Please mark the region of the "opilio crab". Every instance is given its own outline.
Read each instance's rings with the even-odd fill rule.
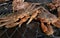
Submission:
[[[60,11],[59,13],[60,7],[60,0],[52,0],[52,2],[46,5],[49,6],[50,10],[51,11],[57,9],[58,13],[58,17],[60,17]]]
[[[52,27],[51,24],[57,27],[57,28],[60,28],[60,20],[54,14],[52,14],[47,10],[45,8],[40,5],[42,3],[28,3],[28,2],[24,2],[24,0],[13,0],[13,4],[12,5],[13,5],[13,11],[14,13],[10,14],[5,17],[0,17],[0,27],[2,27],[5,26],[6,28],[12,28],[18,25],[20,28],[22,24],[28,20],[28,22],[26,24],[29,24],[34,18],[35,20],[39,20],[39,22],[41,22],[41,25],[40,26],[41,26],[43,32],[46,33],[47,35],[52,35],[54,32]],[[46,23],[47,25],[43,24]],[[16,13],[15,11],[17,11]],[[29,19],[29,20],[28,19]]]

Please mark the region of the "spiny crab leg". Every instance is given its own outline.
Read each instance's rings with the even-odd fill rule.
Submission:
[[[1,19],[0,18],[0,22],[8,21],[12,19],[14,17],[9,17]]]
[[[37,5],[41,4],[39,3],[35,4],[37,3],[31,3],[34,5],[28,10],[32,11],[36,6]]]
[[[3,19],[5,20],[0,20],[0,22],[5,22],[11,20],[9,19]]]
[[[40,5],[40,3],[31,3],[31,4],[25,11],[25,13],[29,13],[30,14],[29,12],[31,12],[32,14],[33,10],[35,11],[39,9],[40,8],[33,9],[37,6],[35,5]]]
[[[20,20],[21,21],[17,23],[19,23],[19,27],[21,27],[22,24],[28,20],[29,17],[30,19],[30,16],[26,16]]]
[[[47,35],[51,35],[55,32],[54,31],[51,25],[49,24],[47,24],[48,31],[46,33]]]
[[[40,18],[41,22],[41,27],[43,32],[47,35],[52,35],[54,32],[52,26],[49,24],[47,24],[47,27],[41,19]]]
[[[41,27],[43,32],[45,33],[47,30],[48,32],[48,28],[43,24],[45,23],[41,22]]]
[[[14,20],[9,20],[11,21],[8,21],[2,24],[0,24],[0,28],[1,27],[8,24],[15,22],[17,20],[12,21]]]
[[[42,12],[39,10],[41,7],[37,7],[39,8],[36,8],[32,11],[33,13],[30,18],[30,20],[26,23],[28,24],[34,19],[35,19],[36,16]],[[36,12],[33,12],[34,11]]]
[[[26,23],[28,24],[38,15],[39,11],[35,11],[37,12],[34,12],[30,18],[30,20]]]
[[[13,14],[13,15],[10,14],[9,16],[4,17],[0,18],[0,22],[8,21],[15,18],[17,16]],[[13,16],[13,17],[12,16]]]
[[[12,22],[8,24],[6,24],[5,28],[6,26],[6,28],[10,28],[14,27],[18,25],[20,27],[21,27],[21,23],[22,24],[28,20],[29,16],[26,16],[23,18],[18,22],[13,22],[12,24]]]
[[[60,28],[60,20],[55,21],[57,22],[51,23],[58,28]]]
[[[7,23],[5,27],[8,28],[12,28],[18,25],[18,23],[13,23],[15,22],[8,24]]]
[[[7,21],[2,21],[0,22],[0,27],[4,26],[5,25],[15,22],[18,20],[18,18],[14,17],[8,20],[6,19]],[[9,17],[8,17],[9,18]],[[3,22],[3,23],[2,22]],[[2,23],[2,24],[1,24]]]

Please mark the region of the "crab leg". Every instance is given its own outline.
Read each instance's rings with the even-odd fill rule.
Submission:
[[[5,28],[6,26],[6,28],[10,28],[14,27],[18,25],[20,28],[22,24],[28,20],[29,16],[27,16],[23,18],[18,22],[13,22],[12,24],[12,22],[8,24],[6,24]]]
[[[30,18],[30,20],[26,23],[28,24],[39,14],[42,12],[39,10],[38,9],[42,8],[40,7],[36,8],[31,12],[35,11],[34,12]]]
[[[11,20],[15,18],[16,18],[16,14],[15,16],[12,12],[12,15],[8,15],[10,16],[0,18],[0,22],[3,22]]]
[[[49,23],[47,26],[48,31],[46,31],[47,36],[48,35],[52,35],[54,32],[52,27]]]
[[[3,21],[5,23],[1,24],[0,23],[0,27],[1,27],[8,24],[15,22],[19,19],[16,18],[12,18],[14,19],[10,19],[10,20],[5,22]]]
[[[6,28],[10,28],[14,27],[18,25],[18,23],[9,23],[11,24],[6,24],[5,28],[6,26]]]
[[[3,22],[11,20],[9,19],[3,19],[5,20],[0,20],[0,22]]]
[[[0,18],[0,22],[3,22],[11,20],[13,17],[9,17],[1,19]]]
[[[47,26],[45,25],[44,24],[43,20],[40,19],[41,23],[41,27],[43,32],[47,34],[45,35],[52,35],[54,32],[52,27],[48,22]]]
[[[19,23],[19,27],[25,22],[29,19],[27,18],[30,18],[30,16],[26,16],[20,20],[21,21],[17,23]]]
[[[53,23],[52,24],[58,28],[60,28],[60,20],[57,21]]]
[[[41,22],[41,27],[43,32],[45,33],[47,30],[48,32],[48,28],[43,24],[45,23]]]
[[[33,13],[30,19],[27,23],[28,24],[38,15],[39,11],[37,11]]]

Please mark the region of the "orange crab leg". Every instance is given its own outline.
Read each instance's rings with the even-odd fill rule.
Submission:
[[[58,28],[60,28],[60,20],[57,21],[52,24]]]
[[[52,35],[54,32],[52,27],[48,21],[48,23],[46,22],[44,22],[44,19],[40,19],[41,23],[41,27],[43,32],[47,35]],[[44,23],[47,23],[47,24],[46,26]],[[39,18],[38,19],[39,21]]]
[[[37,15],[38,11],[37,11],[33,13],[30,19],[27,23],[28,25]]]
[[[10,28],[14,27],[18,25],[18,23],[9,23],[11,24],[6,24],[5,26],[6,28]]]
[[[54,32],[52,27],[50,26],[52,25],[49,25],[45,26],[44,23],[41,23],[41,27],[44,33],[46,33],[46,35],[52,35]]]
[[[6,29],[7,28],[11,28],[17,26],[18,24],[20,28],[22,24],[28,20],[29,16],[26,16],[20,20],[18,21],[20,22],[12,22],[8,24],[5,24]],[[18,17],[18,19],[19,19],[19,18]]]
[[[52,35],[54,32],[52,27],[49,23],[47,26],[48,30],[46,33],[48,35]]]
[[[21,21],[17,23],[19,23],[19,27],[25,22],[27,21],[30,16],[26,16],[20,20]]]
[[[41,27],[43,32],[45,33],[47,30],[48,32],[48,28],[43,24],[45,23],[41,22]]]

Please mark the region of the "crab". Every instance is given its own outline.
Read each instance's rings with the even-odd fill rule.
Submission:
[[[59,17],[57,17],[53,14],[52,14],[47,10],[43,7],[42,6],[40,10],[41,12],[36,18],[37,21],[38,19],[41,23],[41,25],[42,31],[48,35],[52,35],[54,32],[52,26],[53,25],[57,27],[58,28],[60,28],[60,19],[57,18]],[[47,24],[44,24],[45,23]],[[52,25],[51,26],[51,24],[52,24]]]
[[[60,14],[59,10],[60,8],[60,0],[52,0],[52,2],[46,5],[49,7],[50,7],[50,11],[57,9],[58,13],[58,17],[60,17],[59,13]]]
[[[26,25],[27,24],[29,24],[33,19],[38,20],[39,20],[40,23],[41,21],[41,25],[40,25],[42,29],[43,32],[47,35],[52,35],[54,32],[52,27],[51,24],[57,27],[58,28],[60,28],[60,21],[55,15],[50,13],[50,12],[40,5],[42,3],[34,3],[24,2],[24,0],[13,0],[13,5],[12,3],[13,7],[13,13],[8,15],[5,17],[0,17],[0,27],[6,26],[4,27],[8,28],[12,28],[16,26],[22,27],[21,26],[22,24],[27,21]],[[45,22],[46,24],[47,25],[44,24]],[[15,12],[16,11],[18,12]],[[28,21],[28,19],[29,19],[29,20]]]
[[[5,17],[1,17],[0,20],[0,27],[5,26],[7,28],[11,28],[15,26],[19,25],[20,28],[21,24],[22,24],[28,20],[30,18],[32,19],[27,23],[27,24],[32,21],[33,18],[34,19],[37,15],[39,13],[38,9],[42,7],[37,7],[35,6],[40,4],[38,3],[34,4],[36,3],[28,3],[23,1],[25,0],[14,0],[13,3],[13,12],[17,10],[18,12],[13,13],[8,15]],[[19,6],[20,2],[22,2],[21,5],[20,4]],[[28,9],[27,7],[28,5]],[[17,3],[19,4],[16,4]],[[32,7],[32,8],[31,9],[31,7]],[[32,15],[32,16],[31,17],[31,15]]]

